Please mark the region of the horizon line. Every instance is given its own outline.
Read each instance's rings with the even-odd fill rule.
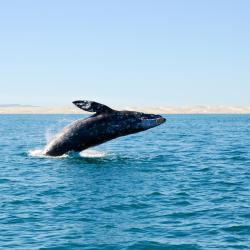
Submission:
[[[112,108],[119,110],[126,110],[142,112],[147,113],[170,114],[250,114],[250,107],[236,106],[227,106],[219,105],[215,106],[207,105],[184,105],[180,106],[160,106],[156,107],[150,106],[152,107],[140,106],[133,106],[119,107],[115,106]],[[90,113],[82,110],[72,105],[72,106],[41,106],[24,105],[12,106],[0,105],[0,114],[90,114]]]

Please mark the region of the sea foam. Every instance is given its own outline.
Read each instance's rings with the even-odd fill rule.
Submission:
[[[106,156],[107,154],[104,152],[99,151],[92,149],[85,150],[80,152],[81,153],[70,153],[64,154],[61,156],[55,156],[57,157],[45,155],[44,150],[45,149],[32,149],[28,151],[28,155],[32,157],[45,158],[66,158],[70,156],[73,157],[91,158],[102,158]]]

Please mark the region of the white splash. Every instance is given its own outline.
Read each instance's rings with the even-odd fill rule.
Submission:
[[[64,158],[71,157],[69,158],[79,157],[79,156],[83,158],[102,158],[106,156],[107,154],[108,153],[98,151],[93,149],[91,149],[85,150],[79,153],[75,153],[71,152],[68,154],[64,154],[60,156],[51,156],[45,155],[45,150],[43,149],[32,149],[28,151],[28,156],[40,158]]]
[[[64,133],[64,132],[63,128],[67,128],[65,127],[72,121],[67,119],[61,119],[57,121],[56,124],[53,125],[47,128],[45,132],[45,136],[47,144],[49,143],[54,139],[59,136],[60,136],[60,134]]]
[[[53,141],[51,140],[55,137],[55,133],[51,128],[47,128],[45,132],[45,136],[47,144],[51,141]]]
[[[80,156],[84,158],[102,158],[106,156],[106,153],[105,152],[101,152],[93,149],[87,149],[89,150],[85,150],[79,153]]]
[[[51,156],[45,155],[45,151],[42,149],[32,149],[34,150],[29,150],[28,153],[29,156],[41,158],[65,158],[69,156],[66,154],[65,154],[61,156]]]
[[[44,151],[40,149],[35,149],[33,150],[29,150],[28,153],[29,156],[38,157],[44,157],[45,155],[44,156]]]

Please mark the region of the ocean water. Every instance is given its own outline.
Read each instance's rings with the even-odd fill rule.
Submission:
[[[166,115],[167,122],[161,126],[145,132],[117,139],[90,150],[57,158],[43,157],[41,151],[49,139],[61,128],[81,116],[77,115],[0,115],[0,249],[59,249],[98,249],[102,250],[139,249],[151,250],[156,249],[180,250],[217,249],[250,249],[250,115]]]

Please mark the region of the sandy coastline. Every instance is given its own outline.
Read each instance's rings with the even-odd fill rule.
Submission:
[[[234,106],[230,107],[218,106],[192,106],[172,107],[117,107],[117,110],[132,110],[139,111],[147,113],[168,114],[250,114],[250,107],[238,107]],[[0,114],[80,114],[87,113],[73,106],[57,107],[43,107],[21,106],[15,106],[17,107],[9,106],[0,107]]]

